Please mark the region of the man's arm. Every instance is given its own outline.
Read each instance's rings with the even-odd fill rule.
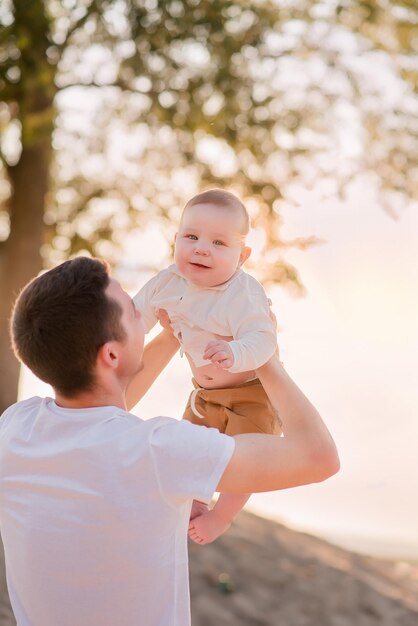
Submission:
[[[218,485],[218,490],[226,493],[253,492],[260,492],[284,489],[325,480],[339,470],[339,458],[333,439],[317,411],[285,371],[277,357],[273,357],[267,364],[256,371],[265,389],[283,421],[284,437],[260,434],[242,435],[235,436],[235,451]]]
[[[126,401],[127,409],[130,410],[136,405],[145,394],[168,363],[177,351],[179,347],[179,343],[172,333],[171,329],[163,329],[156,337],[145,346],[143,360],[144,368],[137,373],[130,383],[126,391]]]

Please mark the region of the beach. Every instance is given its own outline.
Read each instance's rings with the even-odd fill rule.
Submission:
[[[418,626],[418,563],[376,559],[342,549],[315,537],[295,531],[274,522],[243,511],[227,533],[211,545],[201,546],[189,542],[192,626],[375,626]]]

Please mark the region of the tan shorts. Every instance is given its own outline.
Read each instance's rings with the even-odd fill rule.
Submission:
[[[252,380],[235,387],[220,389],[208,389],[200,388],[194,379],[192,379],[195,389],[190,396],[183,417],[194,424],[217,428],[220,432],[232,435],[251,433],[281,434],[280,419],[271,404],[263,387],[258,379]]]

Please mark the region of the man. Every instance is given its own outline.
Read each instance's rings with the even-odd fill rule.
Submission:
[[[232,438],[213,429],[200,428],[185,421],[159,417],[144,421],[126,412],[126,395],[131,406],[141,397],[177,349],[177,342],[166,329],[144,349],[144,334],[140,313],[118,282],[110,278],[105,264],[95,259],[79,258],[66,262],[35,279],[21,293],[15,305],[11,325],[13,346],[18,357],[39,377],[53,386],[56,400],[33,398],[11,406],[0,421],[0,526],[4,544],[8,585],[11,601],[19,626],[171,626],[190,625],[187,553],[187,531],[192,499],[208,501],[215,490],[232,493],[270,491],[323,480],[338,471],[338,457],[331,437],[317,412],[275,360],[257,371],[284,421],[285,436],[241,435]]]

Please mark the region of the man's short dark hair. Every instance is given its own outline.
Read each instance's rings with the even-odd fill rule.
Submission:
[[[94,368],[99,348],[110,340],[122,341],[127,337],[121,321],[122,308],[114,299],[108,297],[105,292],[110,280],[108,266],[104,261],[85,257],[79,257],[65,262],[34,279],[22,290],[14,305],[11,322],[11,332],[13,348],[17,357],[38,377],[51,385],[57,391],[66,397],[74,397],[78,392],[90,390],[94,387]]]

